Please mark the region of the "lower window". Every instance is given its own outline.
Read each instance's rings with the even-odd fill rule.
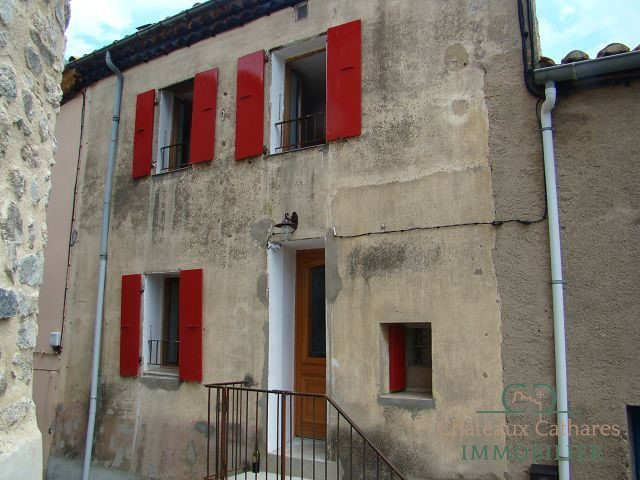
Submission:
[[[431,323],[407,323],[403,324],[388,324],[389,368],[389,392],[413,392],[430,395],[432,391],[432,350]]]
[[[179,362],[179,324],[180,320],[179,307],[180,277],[176,274],[151,274],[146,277],[145,294],[145,324],[143,328],[144,371],[160,371],[177,374],[177,369]]]
[[[129,274],[122,276],[120,333],[120,375],[134,378],[140,374],[177,376],[184,381],[202,381],[203,269],[191,269],[173,273]]]

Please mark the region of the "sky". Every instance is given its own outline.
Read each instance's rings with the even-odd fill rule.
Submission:
[[[557,63],[571,50],[578,49],[587,52],[593,59],[601,48],[612,42],[624,43],[632,49],[640,43],[640,0],[536,0],[542,51],[542,55],[553,58]],[[157,22],[193,6],[196,0],[71,0],[71,20],[67,32],[68,42],[64,58],[71,56],[80,57],[136,31],[137,26]]]
[[[614,42],[626,44],[631,50],[640,44],[640,0],[536,0],[542,55],[552,58],[558,64],[568,52],[575,49],[584,51],[592,58],[596,58],[597,52],[607,45]]]

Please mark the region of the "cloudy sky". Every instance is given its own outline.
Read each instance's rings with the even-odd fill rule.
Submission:
[[[593,59],[600,49],[609,43],[620,42],[633,48],[640,43],[640,33],[637,33],[640,22],[640,0],[537,0],[538,16],[543,55],[553,58],[558,63],[568,51],[575,49],[585,50]],[[156,22],[192,6],[195,0],[71,0],[71,22],[67,32],[68,42],[65,56],[81,56],[134,32],[137,26]]]

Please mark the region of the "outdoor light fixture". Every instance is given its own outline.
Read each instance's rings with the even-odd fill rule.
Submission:
[[[291,234],[297,229],[298,223],[298,216],[295,211],[290,214],[285,213],[284,218],[281,222],[274,226],[281,229],[281,231],[283,240],[287,241],[291,239]]]

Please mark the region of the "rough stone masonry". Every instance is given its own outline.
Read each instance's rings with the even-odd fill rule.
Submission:
[[[46,214],[55,146],[54,126],[61,96],[59,85],[63,67],[64,33],[69,21],[69,3],[65,0],[0,0],[0,384],[0,479],[42,479],[42,452],[41,435],[37,427],[32,393],[33,353],[37,333],[38,293],[43,271],[43,250],[47,241]]]

